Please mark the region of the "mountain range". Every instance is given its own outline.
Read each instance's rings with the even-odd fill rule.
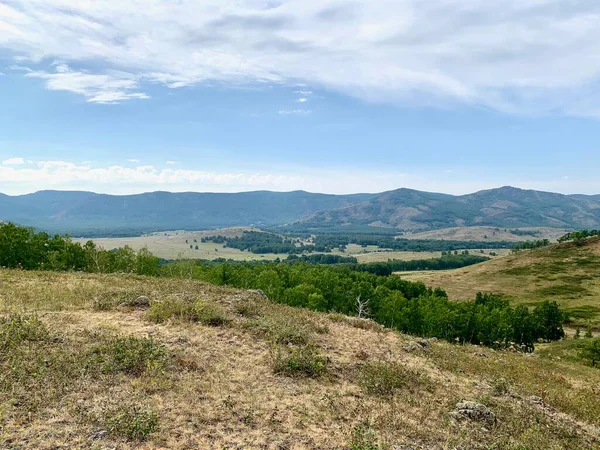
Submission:
[[[180,193],[158,192],[120,196],[78,191],[42,191],[31,194],[16,196],[0,195],[0,220],[10,221],[48,231],[83,235],[96,234],[132,234],[179,229],[202,229],[232,226],[284,226],[294,229],[316,230],[323,229],[345,230],[354,227],[372,227],[403,230],[425,230],[464,226],[586,228],[600,228],[600,196],[568,195],[506,187],[459,196],[402,189],[373,194],[334,195],[309,193],[304,191],[282,192],[261,191],[237,193]]]

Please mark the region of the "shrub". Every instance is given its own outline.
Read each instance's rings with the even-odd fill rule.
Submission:
[[[274,355],[273,364],[274,373],[290,376],[318,377],[324,374],[327,369],[327,358],[319,354],[318,349],[311,345],[308,345],[297,348],[290,348],[281,345],[277,347]]]
[[[214,326],[218,326],[228,323],[229,319],[226,313],[220,306],[199,300],[193,302],[175,298],[169,298],[164,301],[153,303],[150,308],[147,315],[148,320],[157,323],[163,323],[169,320],[174,320],[184,322],[200,322],[207,325]]]
[[[110,413],[110,417],[106,419],[108,431],[113,434],[132,440],[143,440],[149,435],[158,430],[158,416],[156,412],[151,409],[134,406],[124,406]]]
[[[95,349],[94,353],[98,358],[103,371],[107,373],[116,372],[121,372],[133,375],[138,376],[149,370],[160,370],[166,367],[167,361],[167,356],[165,346],[147,338],[125,337],[117,337]]]
[[[412,387],[418,384],[428,384],[426,378],[422,375],[415,372],[396,362],[369,362],[359,369],[358,383],[366,393],[379,396],[387,397],[391,397],[399,390],[406,387]]]
[[[595,339],[587,339],[580,344],[580,356],[587,361],[594,367],[600,364],[600,337]]]
[[[492,395],[497,396],[502,396],[507,394],[510,390],[510,383],[504,378],[497,378],[491,383],[492,387]]]
[[[251,300],[245,300],[243,301],[238,301],[235,305],[235,312],[243,317],[252,318],[260,316],[263,314],[263,307],[255,301]]]
[[[24,316],[16,314],[6,317],[0,318],[0,351],[4,352],[26,341],[41,341],[48,338],[48,330],[36,315]]]
[[[382,447],[379,444],[377,434],[367,423],[363,423],[354,427],[352,431],[350,440],[348,444],[350,450],[378,450]]]

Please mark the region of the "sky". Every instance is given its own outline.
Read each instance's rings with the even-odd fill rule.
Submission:
[[[161,190],[228,192],[263,190],[340,193],[377,192],[404,187],[459,195],[504,185],[566,193],[600,194],[600,2],[591,0],[189,0],[0,0],[0,192],[13,195],[46,189],[77,190],[122,194]]]

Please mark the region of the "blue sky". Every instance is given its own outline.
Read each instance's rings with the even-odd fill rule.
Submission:
[[[402,187],[461,194],[503,185],[570,193],[600,193],[600,90],[600,4],[591,1],[517,0],[490,1],[458,0],[305,1],[222,0],[192,1],[140,0],[136,2],[44,0],[0,1],[0,192],[18,194],[43,189],[80,189],[112,193],[129,193],[156,190],[187,191],[303,190],[335,193],[380,191]]]

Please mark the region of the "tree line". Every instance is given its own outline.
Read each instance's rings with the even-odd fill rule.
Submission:
[[[576,231],[568,233],[559,238],[558,241],[560,243],[572,241],[579,242],[591,237],[600,236],[600,230],[579,230],[581,231]]]
[[[423,283],[404,280],[398,276],[382,275],[357,270],[351,265],[319,265],[301,261],[289,262],[243,262],[235,263],[191,261],[180,261],[165,263],[145,249],[136,252],[130,248],[107,251],[89,242],[84,245],[72,242],[69,237],[51,236],[11,224],[1,224],[0,229],[0,267],[47,270],[76,270],[105,273],[120,272],[169,277],[187,277],[219,285],[225,285],[247,289],[260,289],[273,301],[319,311],[334,311],[345,314],[368,317],[386,326],[409,334],[504,348],[514,342],[530,350],[538,340],[554,340],[563,337],[562,323],[566,318],[555,302],[544,302],[532,310],[522,306],[512,308],[506,300],[490,295],[478,295],[475,301],[450,302],[444,290],[426,287]]]
[[[506,241],[470,241],[448,240],[416,239],[396,238],[392,236],[363,235],[343,234],[338,234],[336,235],[318,235],[313,239],[314,244],[330,248],[335,248],[344,247],[350,244],[355,244],[363,246],[372,246],[399,251],[416,251],[420,252],[439,251],[449,251],[462,250],[467,248],[474,249],[512,249],[517,243]]]

